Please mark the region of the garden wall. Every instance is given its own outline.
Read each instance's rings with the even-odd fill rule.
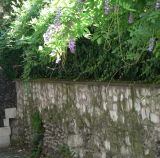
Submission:
[[[39,111],[43,121],[44,130],[45,128],[43,143],[43,153],[45,158],[52,157],[56,158],[54,155],[55,151],[61,147],[69,146],[72,151],[76,153],[82,158],[156,158],[160,157],[160,87],[149,85],[137,85],[125,83],[110,83],[112,84],[93,82],[60,82],[45,80],[35,80],[25,84],[18,80],[16,85],[17,89],[17,98],[18,122],[19,129],[17,133],[17,137],[30,145],[32,139],[31,116],[37,109]]]

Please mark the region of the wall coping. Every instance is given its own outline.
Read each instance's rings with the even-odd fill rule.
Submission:
[[[115,82],[103,81],[76,81],[62,80],[46,79],[32,79],[34,80],[30,80],[26,82],[36,82],[49,83],[64,84],[69,84],[69,85],[73,84],[76,85],[74,84],[85,85],[90,85],[95,86],[93,85],[99,86],[97,85],[101,86],[105,86],[114,87],[114,86],[119,87],[129,87],[150,88],[160,88],[160,84],[154,84],[142,83],[127,81],[122,81],[118,82],[120,81]],[[15,82],[24,82],[24,81],[20,79],[16,79]]]

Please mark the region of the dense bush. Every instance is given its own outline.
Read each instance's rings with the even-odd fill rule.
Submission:
[[[16,63],[22,61],[18,51],[17,47],[12,47],[12,42],[11,44],[9,40],[8,42],[7,34],[10,29],[10,25],[16,16],[12,15],[13,8],[12,10],[12,5],[13,3],[16,7],[20,7],[22,5],[22,1],[20,0],[19,1],[15,0],[2,0],[0,4],[3,9],[2,18],[1,16],[0,25],[0,67],[3,67],[3,69],[8,77],[11,78],[15,78],[16,76],[16,74],[13,68],[13,65],[16,65]]]
[[[155,0],[85,0],[28,0],[23,2],[22,7],[17,7],[16,3],[11,7],[15,10],[12,14],[14,19],[10,26],[8,31],[0,45],[1,49],[0,49],[2,65],[4,67],[12,65],[10,69],[15,69],[19,76],[21,76],[26,79],[30,77],[34,78],[41,77],[52,77],[62,79],[78,79],[107,80],[113,79],[120,80],[138,80],[150,82],[155,82],[159,81],[160,77],[159,73],[160,65],[160,2]],[[13,61],[12,57],[16,58]]]

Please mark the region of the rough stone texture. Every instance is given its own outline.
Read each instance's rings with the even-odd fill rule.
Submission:
[[[3,120],[5,117],[5,109],[8,108],[16,107],[16,90],[15,83],[11,81],[8,81],[3,75],[1,71],[0,73],[0,127],[3,127]]]
[[[44,143],[44,157],[50,153],[57,150],[60,147],[68,145],[80,158],[156,158],[160,157],[160,87],[149,85],[118,84],[98,83],[83,82],[79,83],[73,82],[59,82],[40,80],[36,80],[25,84],[18,80],[16,85],[17,89],[17,94],[18,124],[19,128],[18,133],[19,139],[24,139],[25,142],[31,142],[32,136],[30,125],[31,125],[31,116],[32,112],[38,109],[43,120],[45,131],[43,145]]]

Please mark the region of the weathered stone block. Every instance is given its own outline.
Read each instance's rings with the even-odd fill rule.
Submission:
[[[11,129],[8,127],[4,127],[0,128],[0,148],[8,147],[10,145],[10,141]]]
[[[9,127],[10,126],[9,123],[9,119],[3,119],[4,125],[4,127]]]
[[[5,116],[7,119],[12,118],[16,118],[16,112],[17,114],[16,108],[7,108],[9,109],[5,109]]]
[[[79,147],[83,146],[83,140],[81,136],[79,135],[72,135],[68,137],[68,141],[67,144],[71,147]]]
[[[4,148],[9,147],[10,143],[10,137],[6,135],[7,136],[0,136],[0,148]]]
[[[160,122],[160,116],[156,115],[158,114],[151,113],[150,116],[152,122],[155,123],[155,124]]]

